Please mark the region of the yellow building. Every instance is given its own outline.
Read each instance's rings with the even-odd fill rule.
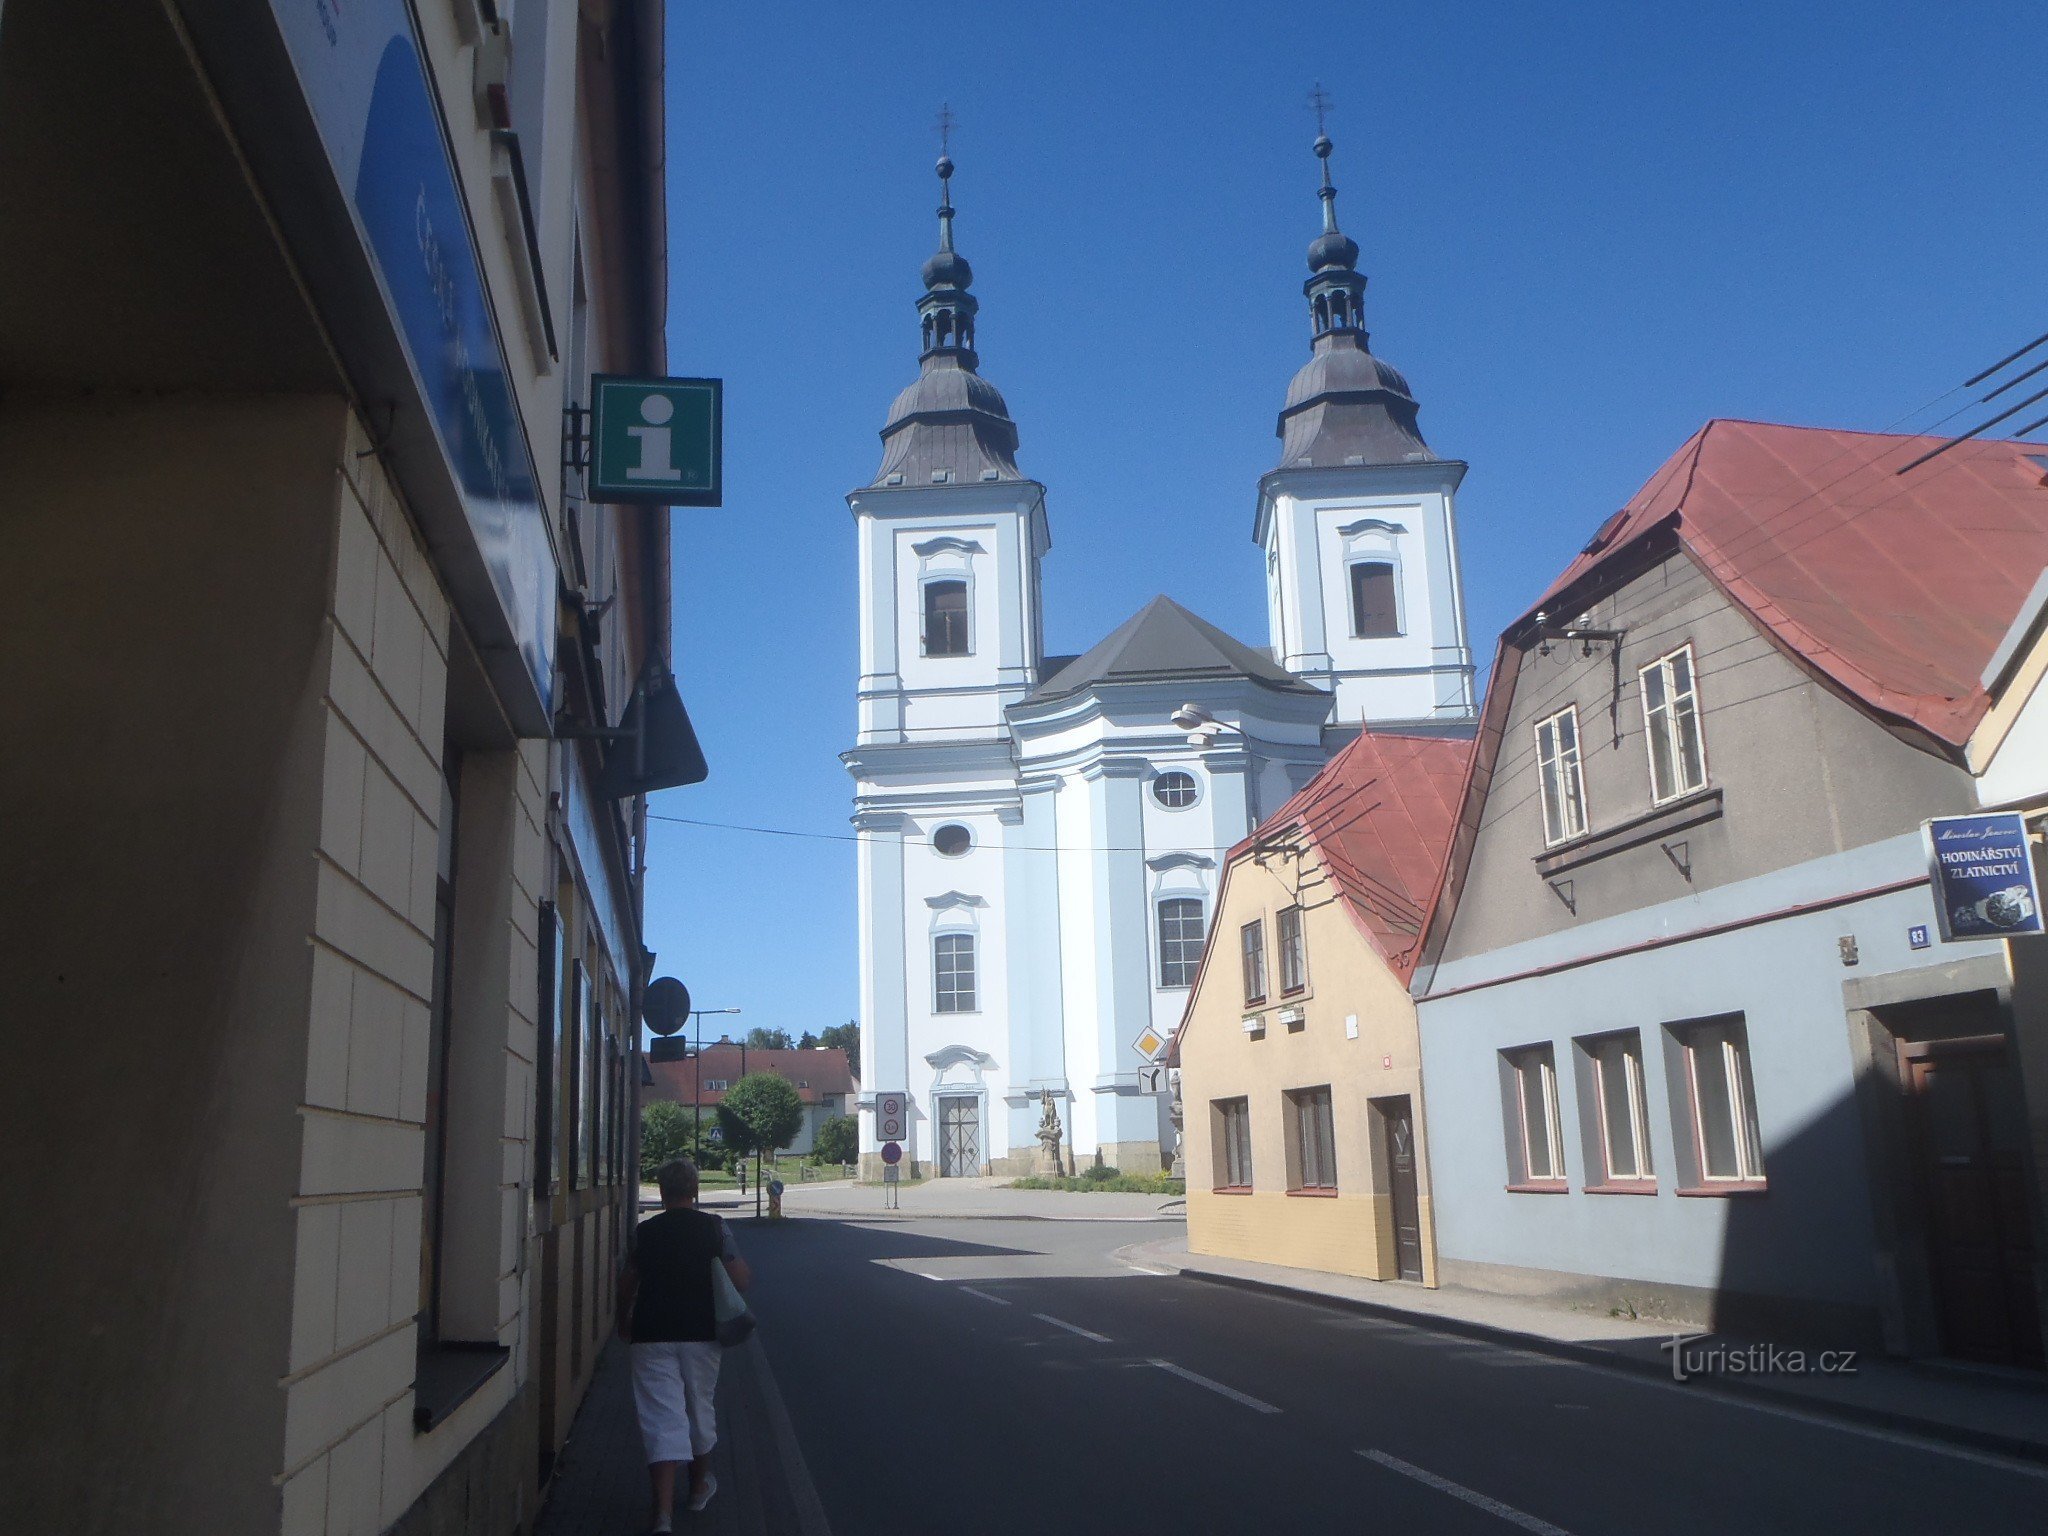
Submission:
[[[1415,1015],[1407,987],[1425,914],[1451,834],[1469,750],[1467,741],[1367,733],[1354,742],[1228,858],[1207,951],[1172,1051],[1184,1110],[1190,1248],[1200,1253],[1383,1279],[1437,1283]]]

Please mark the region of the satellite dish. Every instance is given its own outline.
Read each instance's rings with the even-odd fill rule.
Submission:
[[[674,1034],[683,1027],[691,1011],[691,998],[686,986],[673,976],[654,979],[647,987],[643,1002],[643,1016],[648,1027],[656,1034],[666,1037]]]

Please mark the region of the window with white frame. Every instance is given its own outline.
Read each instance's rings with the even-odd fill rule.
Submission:
[[[1639,673],[1646,729],[1653,802],[1662,803],[1704,787],[1706,781],[1703,739],[1690,644],[1655,661]]]
[[[977,1012],[975,936],[970,933],[941,933],[934,938],[935,1011],[940,1014]]]
[[[721,1079],[706,1079],[703,1084],[704,1091],[713,1092],[722,1092],[727,1090],[729,1086],[729,1080]]]
[[[1176,897],[1161,901],[1158,906],[1160,984],[1161,988],[1185,988],[1193,985],[1201,956],[1204,936],[1204,902],[1198,898]]]
[[[1266,963],[1262,919],[1255,919],[1241,927],[1241,954],[1245,1002],[1248,1006],[1264,1003],[1267,995]]]
[[[1276,931],[1280,988],[1283,995],[1301,992],[1306,986],[1305,942],[1302,909],[1298,905],[1283,909],[1277,914]]]
[[[1511,1169],[1515,1184],[1558,1184],[1565,1180],[1560,1113],[1553,1046],[1544,1044],[1503,1053],[1511,1081],[1512,1097],[1508,1126]]]
[[[1634,1030],[1600,1037],[1585,1043],[1591,1061],[1601,1124],[1601,1144],[1607,1183],[1652,1182],[1654,1173],[1648,1133],[1648,1099],[1640,1033]]]
[[[1160,774],[1153,780],[1152,791],[1155,801],[1163,807],[1170,809],[1183,809],[1194,805],[1199,797],[1198,785],[1192,774],[1181,770],[1171,770]]]
[[[923,587],[923,647],[925,656],[964,656],[970,653],[968,583],[961,579],[928,580]]]
[[[1386,559],[1354,561],[1349,568],[1353,636],[1359,638],[1379,638],[1396,636],[1400,633],[1397,599],[1396,567]]]
[[[1686,1054],[1687,1081],[1700,1180],[1706,1186],[1760,1184],[1765,1176],[1745,1024],[1738,1018],[1682,1027],[1674,1031]]]
[[[1252,1185],[1251,1149],[1248,1098],[1240,1098],[1212,1101],[1214,1135],[1216,1187],[1226,1189],[1249,1189]]]
[[[1546,844],[1555,845],[1585,833],[1587,822],[1576,706],[1570,706],[1538,722],[1535,727],[1540,788]]]
[[[1285,1098],[1290,1134],[1290,1189],[1334,1191],[1337,1187],[1331,1093],[1329,1085],[1287,1092]]]

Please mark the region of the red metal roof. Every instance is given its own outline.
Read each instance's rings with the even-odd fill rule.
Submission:
[[[801,1102],[818,1105],[828,1097],[857,1094],[857,1085],[847,1053],[838,1048],[785,1050],[747,1047],[744,1052],[745,1073],[772,1072],[795,1084]],[[683,1104],[714,1105],[723,1101],[724,1089],[697,1090],[699,1067],[704,1081],[737,1082],[743,1074],[740,1045],[705,1045],[701,1056],[682,1060],[647,1061],[653,1084],[642,1096],[648,1101],[664,1099]]]
[[[1714,419],[1693,436],[1600,531],[1530,611],[1542,609],[1649,530],[1671,521],[1685,549],[1729,595],[1788,650],[1876,712],[1910,722],[1942,742],[1960,748],[1989,705],[1979,676],[2048,559],[2048,477],[2040,445],[1999,441],[1965,443],[1905,475],[1897,472],[1942,439]]]
[[[1345,748],[1230,855],[1231,862],[1297,827],[1305,832],[1340,891],[1353,920],[1404,983],[1416,961],[1428,901],[1436,885],[1455,821],[1472,742],[1468,740],[1367,731]]]

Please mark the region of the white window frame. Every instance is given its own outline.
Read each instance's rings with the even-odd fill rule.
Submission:
[[[1400,638],[1406,634],[1406,618],[1402,587],[1402,568],[1397,554],[1391,550],[1364,550],[1350,556],[1345,563],[1345,601],[1350,639],[1377,640]],[[1357,568],[1365,565],[1378,565],[1387,569],[1393,604],[1393,629],[1387,633],[1367,635],[1361,631],[1357,597]]]
[[[1262,916],[1241,925],[1239,946],[1244,985],[1244,1000],[1247,1007],[1261,1006],[1267,1001],[1270,984],[1266,961],[1264,921]]]
[[[1207,903],[1204,896],[1183,892],[1160,895],[1154,907],[1158,963],[1159,987],[1163,990],[1185,990],[1193,986],[1209,936]],[[1183,957],[1174,963],[1185,969],[1187,979],[1183,981],[1169,980],[1168,973],[1166,918],[1165,907],[1175,903],[1190,903],[1196,908],[1201,935],[1191,959]],[[1176,942],[1185,944],[1185,935],[1176,935]]]
[[[1534,1186],[1564,1185],[1567,1181],[1554,1047],[1548,1044],[1534,1044],[1505,1052],[1514,1077],[1517,1124],[1514,1128],[1520,1146],[1519,1182]],[[1543,1128],[1547,1142],[1546,1172],[1538,1173],[1528,1112],[1530,1099],[1527,1076],[1533,1069],[1537,1074],[1537,1086],[1545,1123]]]
[[[1647,1185],[1655,1183],[1654,1161],[1649,1138],[1648,1093],[1641,1032],[1630,1030],[1601,1036],[1586,1042],[1593,1069],[1594,1097],[1599,1110],[1600,1147],[1606,1183],[1621,1185]],[[1610,1111],[1608,1053],[1619,1054],[1621,1080],[1619,1096],[1624,1107],[1626,1130],[1633,1155],[1634,1170],[1625,1172],[1617,1168],[1615,1157],[1615,1123]]]
[[[1691,1122],[1700,1188],[1733,1188],[1760,1186],[1767,1182],[1746,1026],[1740,1019],[1687,1026],[1680,1031],[1680,1041],[1686,1053],[1686,1076]],[[1732,1173],[1714,1173],[1709,1169],[1707,1132],[1699,1073],[1699,1054],[1708,1049],[1716,1053],[1729,1097],[1727,1108],[1737,1169]]]
[[[1653,805],[1661,805],[1704,789],[1709,780],[1703,726],[1699,705],[1698,676],[1690,641],[1639,670],[1639,692],[1645,727],[1645,742]],[[1657,747],[1661,740],[1676,781],[1669,786],[1659,782]],[[1685,772],[1684,738],[1689,725],[1697,778],[1688,783]],[[1650,696],[1653,673],[1662,689],[1665,702],[1653,707]],[[1682,691],[1675,683],[1674,664],[1682,658],[1687,681]]]
[[[1585,835],[1589,820],[1583,776],[1581,737],[1575,703],[1534,723],[1534,729],[1545,846],[1557,846]],[[1568,720],[1571,738],[1568,747],[1561,742],[1558,727]],[[1569,780],[1564,775],[1568,766]],[[1559,829],[1554,835],[1553,824]]]
[[[1160,809],[1171,812],[1178,812],[1191,809],[1200,804],[1202,797],[1201,781],[1197,775],[1184,768],[1170,767],[1155,774],[1150,786],[1150,798]],[[1167,780],[1174,777],[1185,778],[1189,783],[1190,797],[1184,804],[1175,805],[1163,798],[1160,786]]]
[[[971,571],[942,570],[927,573],[919,581],[917,618],[921,658],[953,661],[974,655],[974,585]],[[941,583],[959,583],[963,588],[965,648],[959,651],[932,652],[929,628],[930,606],[930,588]]]
[[[979,1013],[979,972],[978,935],[971,930],[955,928],[937,931],[932,936],[933,1013],[950,1015]],[[960,1005],[961,988],[957,985],[958,967],[953,968],[956,984],[950,989],[951,1006],[948,1001],[949,990],[944,984],[946,978],[941,962],[941,946],[951,939],[965,941],[967,983],[964,990],[965,1006]]]

